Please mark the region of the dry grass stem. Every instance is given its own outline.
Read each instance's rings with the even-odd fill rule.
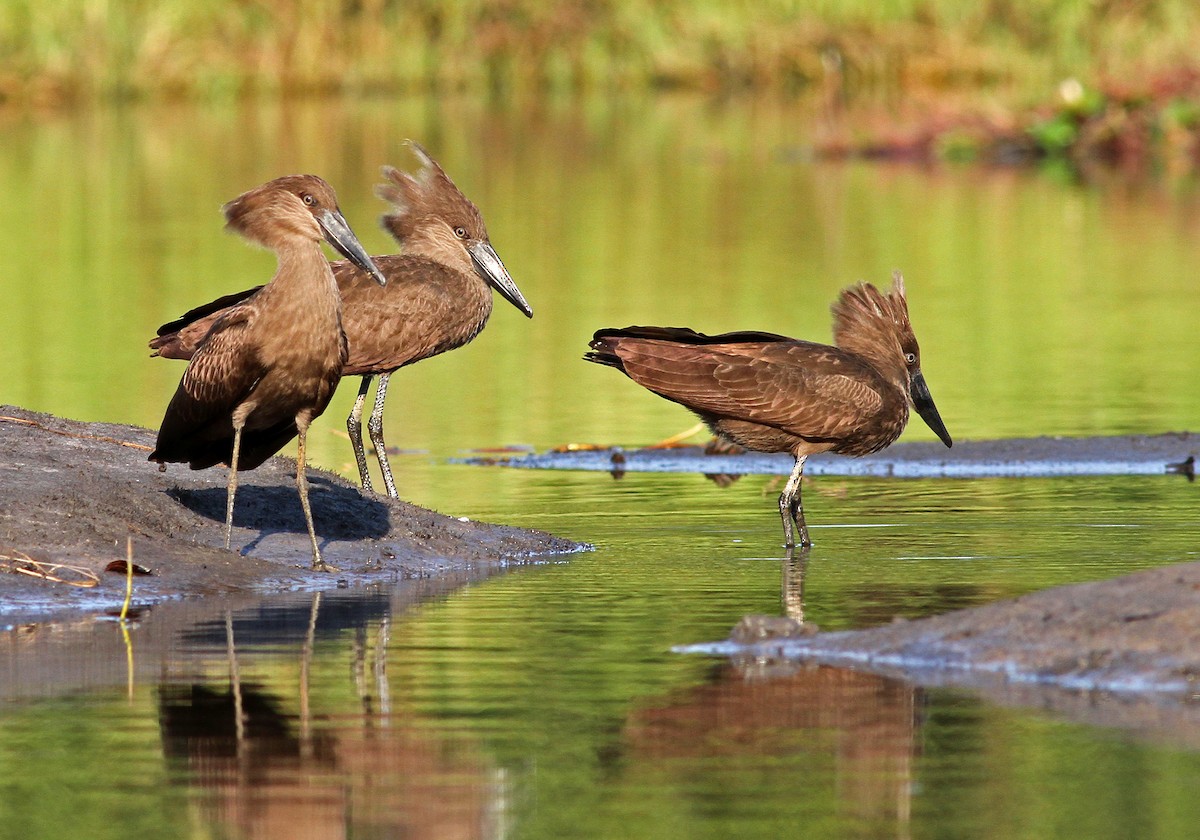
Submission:
[[[55,583],[61,583],[72,586],[88,588],[98,585],[99,579],[97,575],[85,568],[58,563],[37,560],[24,552],[9,548],[0,551],[0,571],[31,576]]]

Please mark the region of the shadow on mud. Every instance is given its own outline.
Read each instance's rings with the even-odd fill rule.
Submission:
[[[354,488],[336,485],[320,476],[310,477],[310,501],[321,538],[344,540],[377,539],[389,534],[389,511],[385,503],[366,497]],[[295,485],[256,486],[243,485],[238,488],[233,518],[234,526],[262,532],[308,534]],[[216,487],[195,488],[173,487],[164,492],[192,512],[218,523],[224,523],[226,512],[226,490]]]

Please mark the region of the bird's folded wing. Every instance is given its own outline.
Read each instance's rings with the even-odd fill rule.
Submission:
[[[243,339],[251,318],[240,307],[224,316],[212,328],[192,359],[169,406],[160,431],[160,449],[164,442],[202,432],[215,422],[227,427],[232,412],[250,393],[265,371],[253,349]]]
[[[835,348],[804,342],[707,346],[624,341],[619,350],[627,374],[644,387],[699,412],[768,425],[810,439],[837,438],[867,421],[883,404],[880,378],[869,367]]]

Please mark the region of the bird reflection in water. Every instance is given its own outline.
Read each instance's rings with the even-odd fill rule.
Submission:
[[[285,643],[278,639],[257,649],[267,657],[240,652],[236,634],[260,637],[273,631],[258,615],[225,616],[228,680],[164,682],[157,691],[163,749],[177,771],[171,777],[198,793],[199,813],[217,835],[253,838],[338,838],[364,836],[491,838],[503,835],[508,790],[504,775],[466,741],[455,739],[452,749],[412,712],[397,714],[392,708],[387,672],[387,653],[392,621],[386,616],[335,627],[319,623],[323,597],[314,594],[294,666],[280,660]],[[319,636],[339,640],[349,632],[353,639],[349,679],[360,706],[357,714],[347,712],[344,702],[331,706],[344,692],[333,685],[313,696],[310,685]],[[286,690],[288,672],[299,676],[294,692]],[[294,634],[287,645],[296,650]]]

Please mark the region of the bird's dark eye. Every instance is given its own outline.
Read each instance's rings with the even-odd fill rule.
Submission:
[[[908,364],[914,364],[916,361],[916,355],[910,352],[905,354],[905,359]]]
[[[303,201],[306,205],[312,206],[315,202],[314,198],[311,194],[305,193],[301,197]]]
[[[461,226],[454,227],[454,234],[461,239],[465,239],[469,237],[465,228]]]

